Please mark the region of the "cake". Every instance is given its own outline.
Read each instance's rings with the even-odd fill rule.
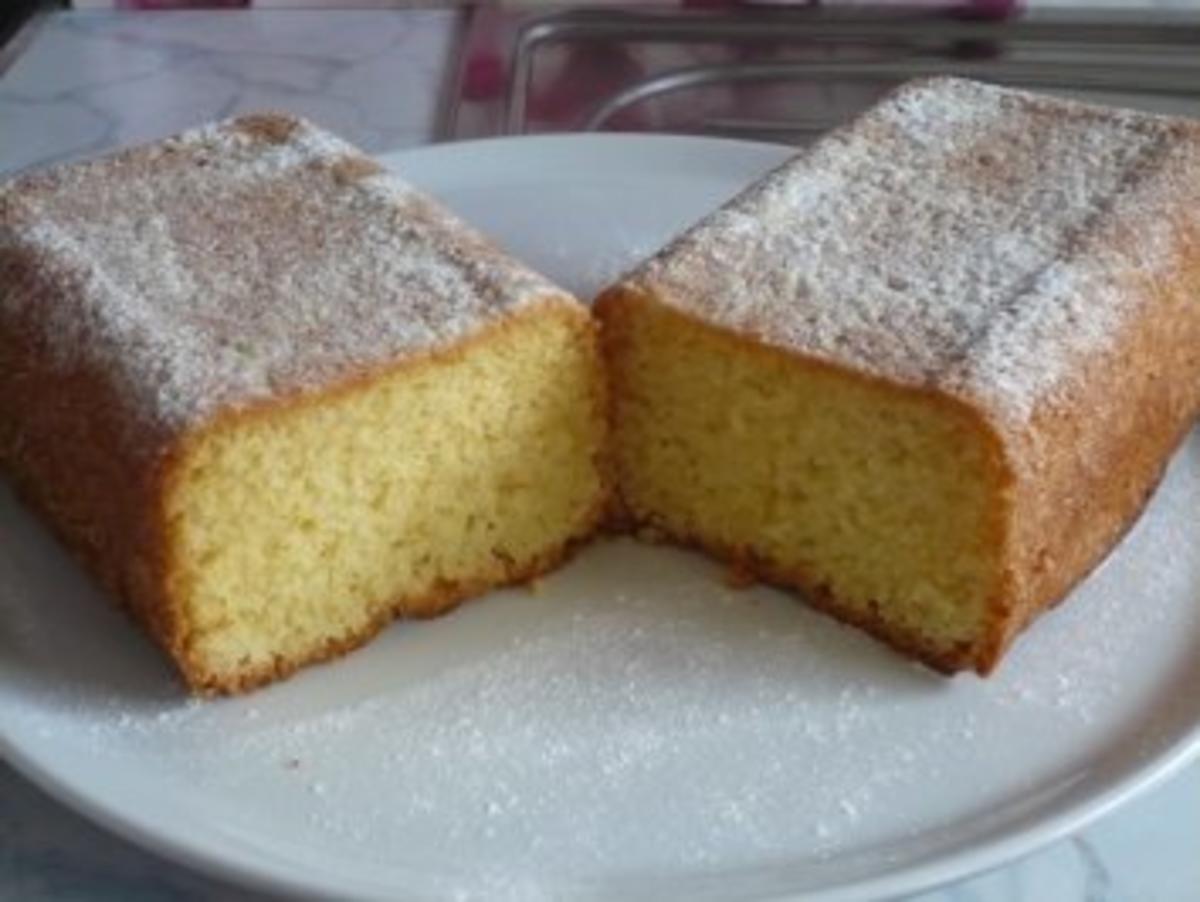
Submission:
[[[532,578],[551,567],[593,529],[606,504],[601,455],[605,424],[595,327],[586,308],[347,144],[299,119],[263,114],[225,122],[102,159],[25,175],[0,187],[0,464],[21,494],[173,657],[188,685],[202,694],[245,690],[361,644],[395,616],[433,616],[492,587]]]
[[[1091,571],[1135,520],[1200,406],[1200,123],[1097,107],[957,79],[932,79],[905,85],[856,121],[826,136],[694,226],[602,294],[597,306],[610,385],[619,515],[627,527],[704,549],[756,579],[796,589],[815,606],[941,671],[991,672],[1019,631]]]

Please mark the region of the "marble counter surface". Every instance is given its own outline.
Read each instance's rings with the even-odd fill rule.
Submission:
[[[175,13],[167,15],[62,14],[48,17],[30,35],[0,79],[0,173],[87,155],[117,145],[160,136],[198,122],[251,109],[276,108],[304,114],[374,151],[428,143],[458,19],[452,10],[326,12],[264,11],[234,13]],[[1078,835],[1008,867],[917,898],[924,902],[1190,902],[1200,898],[1200,764],[1193,765],[1164,785]],[[91,825],[0,764],[0,900],[246,900],[263,898],[169,864]]]
[[[330,13],[313,10],[228,12],[180,11],[157,14],[72,13],[49,16],[31,27],[27,42],[0,80],[0,172],[84,156],[112,147],[160,137],[203,121],[249,111],[275,108],[305,115],[369,150],[395,149],[429,142],[434,129],[438,99],[458,28],[459,12],[447,9]]]

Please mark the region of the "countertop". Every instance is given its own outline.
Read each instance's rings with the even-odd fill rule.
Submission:
[[[92,154],[111,147],[161,136],[198,122],[252,109],[275,108],[303,114],[341,133],[368,150],[383,151],[429,142],[459,14],[452,10],[395,11],[278,11],[148,14],[63,13],[45,18],[11,53],[16,57],[0,79],[0,173]],[[1198,762],[1155,790],[1078,834],[1005,868],[917,898],[924,902],[1190,902],[1200,897],[1200,766]],[[243,900],[264,898],[170,864],[91,825],[0,763],[0,899],[41,900],[152,899]]]

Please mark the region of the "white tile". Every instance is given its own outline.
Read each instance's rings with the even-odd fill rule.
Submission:
[[[426,142],[432,137],[438,105],[459,17],[453,10],[342,12],[319,11],[228,13],[169,13],[153,15],[62,14],[49,17],[27,49],[0,82],[0,99],[9,101],[0,113],[0,132],[7,136],[0,149],[0,167],[9,170],[41,159],[55,160],[158,137],[211,119],[250,110],[275,109],[307,116],[369,149],[384,150]]]

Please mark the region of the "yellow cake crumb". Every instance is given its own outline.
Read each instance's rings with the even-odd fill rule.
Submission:
[[[527,577],[552,563],[569,541],[591,531],[603,500],[598,460],[602,431],[591,328],[584,312],[565,306],[517,320],[445,358],[407,366],[344,391],[257,417],[236,418],[202,434],[184,453],[166,502],[172,573],[171,589],[189,626],[188,658],[195,673],[224,683],[230,674],[253,674],[313,657],[314,651],[354,642],[392,615],[429,616],[486,587]]]
[[[739,588],[760,575],[807,590],[814,600],[863,625],[882,624],[898,642],[950,657],[982,635],[987,605],[1000,577],[995,518],[989,504],[1002,490],[990,464],[994,440],[965,410],[945,402],[775,352],[698,321],[644,296],[616,293],[600,305],[615,403],[615,458],[622,505],[635,524],[636,536],[660,542],[664,535],[708,549],[735,563],[726,583]]]

